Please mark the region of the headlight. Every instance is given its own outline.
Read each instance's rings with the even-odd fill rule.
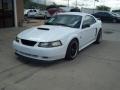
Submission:
[[[48,48],[53,47],[57,47],[62,45],[61,41],[59,39],[59,41],[47,42],[40,42],[38,46],[39,47],[43,47]]]
[[[19,42],[19,38],[17,36],[15,40],[17,42]]]

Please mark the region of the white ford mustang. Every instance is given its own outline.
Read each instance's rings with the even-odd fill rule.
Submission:
[[[102,25],[101,21],[97,19],[93,16],[89,14],[77,12],[68,12],[66,13],[61,13],[53,17],[46,22],[45,25],[43,25],[31,28],[24,31],[17,35],[16,40],[13,41],[13,46],[16,51],[16,54],[26,57],[34,59],[47,61],[56,60],[64,58],[67,60],[73,60],[78,55],[78,51],[79,51],[91,44],[95,42],[96,43],[100,43],[102,39]]]

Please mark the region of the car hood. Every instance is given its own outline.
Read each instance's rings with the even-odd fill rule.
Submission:
[[[69,33],[73,33],[76,29],[68,27],[61,26],[57,26],[45,25],[41,25],[43,26],[39,26],[28,29],[22,32],[17,36],[22,39],[37,41],[40,42],[46,42],[59,40],[65,36],[71,34]]]

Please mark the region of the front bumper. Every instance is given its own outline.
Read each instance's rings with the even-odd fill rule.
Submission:
[[[48,61],[56,60],[64,58],[66,53],[66,47],[63,46],[51,48],[45,48],[34,46],[33,47],[24,45],[20,43],[18,43],[15,41],[13,41],[13,47],[16,51],[17,54],[22,56],[34,59]]]

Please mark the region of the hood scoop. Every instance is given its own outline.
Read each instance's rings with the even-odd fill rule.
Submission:
[[[41,30],[45,30],[49,31],[51,29],[47,28],[42,28],[38,27],[37,29]]]

